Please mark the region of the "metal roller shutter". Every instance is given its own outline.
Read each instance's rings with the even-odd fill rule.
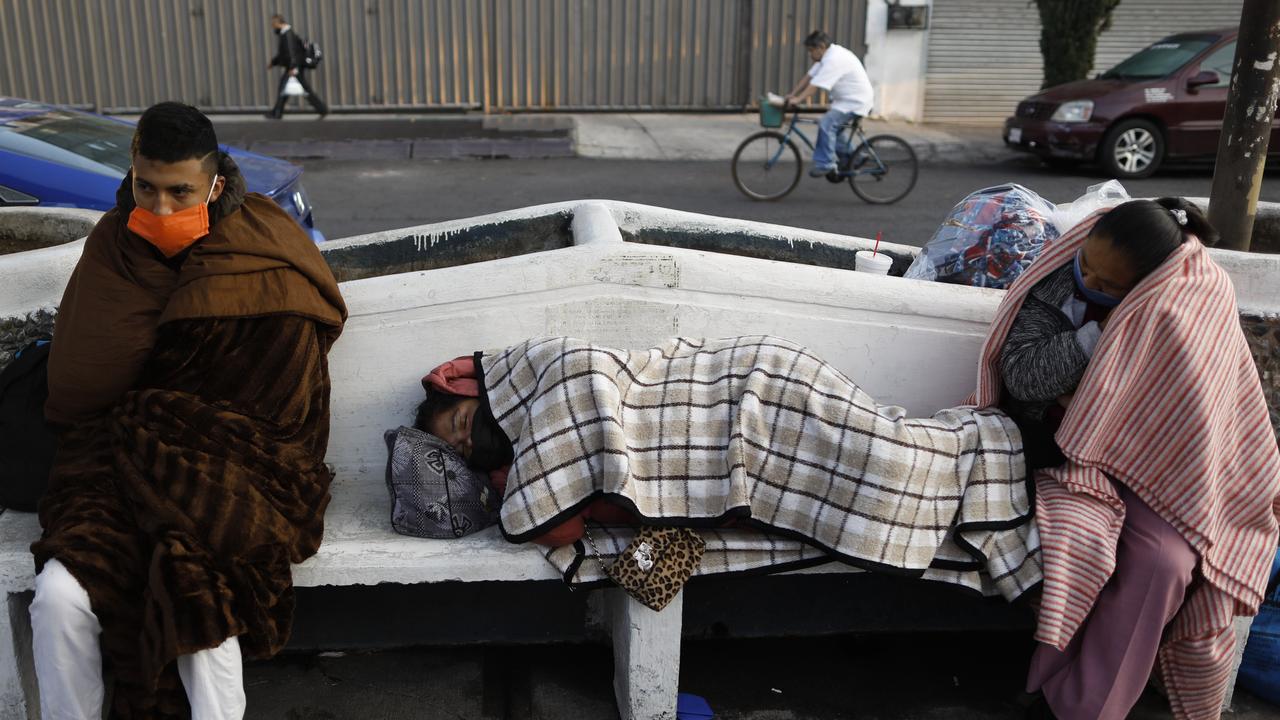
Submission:
[[[935,0],[932,8],[928,44],[924,118],[926,122],[996,125],[1011,115],[1018,101],[1038,90],[1043,78],[1043,66],[1039,48],[1040,23],[1036,7],[1027,0]],[[1108,68],[1143,47],[1173,32],[1231,27],[1238,23],[1243,0],[1123,0],[1115,11],[1111,28],[1100,37],[1093,72]]]
[[[1039,51],[1039,20],[1037,10],[1025,0],[934,0],[929,30],[925,95],[925,122],[990,124],[1009,115],[1020,100],[1041,85],[1042,63]]]
[[[1094,72],[1100,72],[1113,66],[1138,50],[1170,34],[1181,31],[1210,30],[1238,26],[1244,0],[1123,0],[1114,13],[1112,27],[1100,37],[1095,54]]]

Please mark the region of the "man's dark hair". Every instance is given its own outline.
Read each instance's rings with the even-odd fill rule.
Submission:
[[[424,432],[430,433],[430,424],[438,416],[452,409],[468,397],[432,389],[427,391],[426,397],[418,406],[414,423],[414,427]]]
[[[815,30],[808,35],[804,41],[805,48],[814,48],[827,46],[831,46],[831,37],[821,30]]]
[[[1113,208],[1099,219],[1092,232],[1111,241],[1129,261],[1138,278],[1144,277],[1157,267],[1184,242],[1188,234],[1195,234],[1207,247],[1216,244],[1219,236],[1198,207],[1183,198],[1163,197],[1156,200],[1133,200]],[[1181,224],[1174,212],[1185,213],[1186,224]]]
[[[276,13],[271,16],[270,20],[273,22],[278,22],[284,24],[288,24],[285,18],[282,14]]]
[[[138,122],[131,146],[131,155],[140,155],[154,161],[174,163],[192,159],[201,160],[203,168],[211,175],[217,172],[219,155],[217,138],[211,121],[195,107],[175,102],[163,102],[152,106],[144,112]]]

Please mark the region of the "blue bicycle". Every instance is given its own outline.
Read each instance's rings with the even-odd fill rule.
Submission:
[[[836,142],[838,162],[837,169],[824,176],[829,182],[838,183],[847,180],[854,193],[865,201],[874,204],[890,204],[906,196],[914,187],[918,174],[918,162],[914,151],[906,141],[896,136],[884,134],[867,138],[857,118],[840,129]],[[800,183],[803,167],[801,154],[792,136],[798,136],[812,153],[815,145],[798,125],[819,123],[816,118],[803,118],[795,110],[786,131],[766,130],[751,135],[737,148],[732,161],[733,179],[739,190],[754,200],[777,200],[789,194]],[[782,127],[783,110],[761,103],[761,124],[766,127]]]

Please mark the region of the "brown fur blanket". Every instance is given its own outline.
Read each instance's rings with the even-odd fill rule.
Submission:
[[[270,656],[282,647],[289,635],[294,599],[289,566],[312,555],[320,544],[331,473],[322,462],[328,438],[328,340],[315,322],[293,315],[278,315],[252,319],[178,321],[160,326],[155,350],[143,371],[147,388],[128,392],[106,417],[65,434],[40,517],[45,536],[33,546],[38,566],[56,556],[85,587],[102,625],[102,651],[117,680],[112,717],[133,719],[183,717],[189,713],[173,660],[238,635],[245,658]]]
[[[290,566],[314,554],[321,541],[331,473],[323,462],[329,434],[329,382],[327,355],[347,315],[336,281],[318,250],[294,220],[268,198],[243,192],[243,181],[230,158],[222,156],[220,169],[229,187],[212,207],[213,229],[180,263],[167,261],[125,226],[133,204],[128,176],[121,184],[117,207],[103,216],[89,238],[60,305],[49,366],[47,417],[65,427],[40,515],[44,536],[32,546],[37,568],[57,557],[86,589],[102,627],[101,648],[116,681],[113,718],[185,718],[190,712],[173,660],[238,636],[244,657],[265,657],[277,652],[289,637],[294,601]]]

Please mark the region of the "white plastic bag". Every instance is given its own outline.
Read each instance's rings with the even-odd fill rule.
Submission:
[[[283,94],[288,97],[302,96],[306,94],[305,90],[299,81],[296,76],[290,76],[286,82],[283,90]]]
[[[1119,181],[1113,179],[1102,183],[1089,186],[1084,194],[1070,203],[1058,204],[1048,217],[1060,235],[1064,234],[1082,220],[1099,209],[1110,208],[1128,201],[1130,197]]]

